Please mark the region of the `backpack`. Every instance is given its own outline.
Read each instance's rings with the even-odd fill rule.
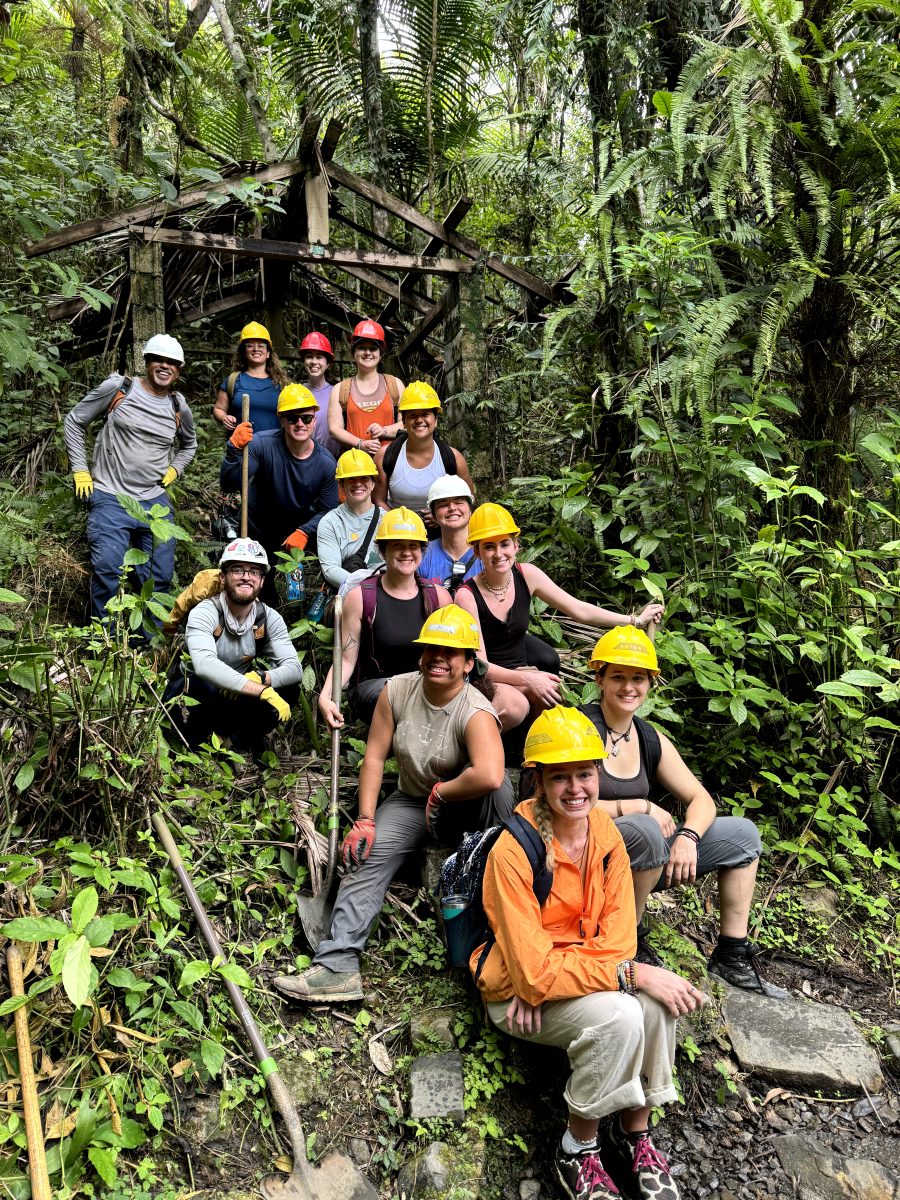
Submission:
[[[166,636],[172,637],[182,630],[190,611],[199,603],[206,599],[212,599],[219,611],[220,619],[213,631],[213,636],[216,641],[222,636],[225,626],[221,598],[221,571],[215,567],[197,572],[190,584],[178,596],[162,628]],[[256,600],[253,625],[254,640],[258,643],[266,637],[266,605]]]
[[[240,372],[235,371],[230,373],[227,379],[225,389],[229,401],[233,401],[236,384],[240,374]]]
[[[552,886],[553,872],[546,867],[546,848],[537,830],[517,812],[509,822],[465,835],[456,851],[447,858],[440,871],[437,894],[442,903],[449,897],[465,897],[469,903],[458,914],[445,919],[445,932],[450,966],[467,967],[472,953],[483,944],[474,976],[476,984],[496,938],[484,912],[482,897],[484,874],[489,853],[505,828],[526,853],[533,872],[532,887],[539,906],[544,906]]]
[[[382,567],[380,571],[363,579],[359,585],[362,595],[362,607],[361,630],[368,632],[368,657],[377,669],[378,674],[384,674],[374,655],[374,640],[372,629],[377,607],[377,582],[384,572]],[[423,595],[426,618],[440,606],[438,595],[434,583],[429,580],[423,580],[417,576],[417,583]],[[362,655],[360,653],[354,673],[354,683],[359,675]]]
[[[398,404],[400,396],[399,382],[395,376],[385,374],[383,377],[390,398],[394,407]],[[339,402],[342,410],[346,410],[350,394],[351,384],[352,380],[347,378],[342,380],[339,386]]]
[[[389,482],[397,463],[403,443],[408,439],[406,432],[398,434],[385,450],[382,461],[382,467],[387,481]],[[445,475],[457,475],[458,471],[455,454],[449,444],[435,434],[434,439],[439,451]]]
[[[646,770],[649,783],[653,784],[661,758],[661,744],[658,732],[651,724],[642,718],[635,716],[634,723],[639,743],[641,763]],[[605,743],[607,728],[600,703],[596,701],[580,706],[580,711],[593,722]]]
[[[134,383],[133,377],[124,376],[121,384],[114,394],[105,414],[106,419],[119,406],[129,393]],[[173,408],[177,434],[181,424],[181,416],[180,403],[176,394],[170,393],[170,398]]]

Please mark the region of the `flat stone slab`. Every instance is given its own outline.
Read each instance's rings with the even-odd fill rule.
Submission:
[[[410,1074],[411,1088],[410,1114],[413,1119],[440,1118],[462,1120],[464,1116],[464,1085],[461,1055],[456,1051],[441,1054],[424,1056],[413,1062]]]
[[[378,1200],[378,1192],[359,1171],[349,1157],[338,1153],[331,1153],[325,1157],[320,1165],[312,1169],[311,1174],[313,1189],[316,1200]]]
[[[733,1049],[743,1069],[753,1071],[782,1085],[794,1088],[867,1091],[874,1095],[881,1091],[883,1083],[878,1056],[865,1041],[849,1016],[841,1009],[828,1005],[791,999],[778,1001],[741,989],[727,986],[723,1012]]]
[[[869,1159],[843,1158],[826,1150],[813,1141],[797,1135],[786,1135],[773,1139],[773,1144],[783,1169],[787,1175],[796,1181],[796,1191],[792,1193],[799,1200],[899,1200],[900,1188],[895,1175],[878,1162]]]

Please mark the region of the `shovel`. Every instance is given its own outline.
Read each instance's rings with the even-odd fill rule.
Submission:
[[[249,476],[249,443],[242,448],[241,508],[240,513],[240,536],[246,539],[248,532],[248,498]],[[241,422],[248,422],[250,418],[250,395],[244,392],[241,397]]]
[[[336,880],[339,823],[338,802],[340,759],[340,728],[332,732],[330,791],[328,815],[328,855],[325,879],[319,893],[311,897],[298,896],[296,903],[303,930],[308,944],[314,951],[329,933]],[[332,698],[336,706],[340,709],[342,687],[342,647],[341,628],[342,598],[337,596],[334,603],[334,626],[332,684]]]
[[[26,1137],[28,1150],[32,1200],[51,1200],[52,1196],[47,1167],[40,1109],[34,1074],[27,1010],[24,1006],[16,1009],[14,1017],[19,1061],[19,1070]],[[15,997],[24,996],[23,962],[18,947],[10,946],[7,950],[7,963],[11,994]]]
[[[282,1117],[288,1133],[293,1156],[293,1168],[286,1180],[277,1175],[262,1180],[261,1191],[266,1200],[317,1200],[318,1193],[314,1187],[307,1158],[303,1128],[287,1088],[262,1038],[257,1025],[243,994],[237,985],[226,978],[224,982],[235,1011],[251,1044],[255,1058],[273,1101]],[[152,822],[187,898],[205,942],[214,957],[227,961],[220,942],[188,874],[166,821],[157,811],[152,817]]]

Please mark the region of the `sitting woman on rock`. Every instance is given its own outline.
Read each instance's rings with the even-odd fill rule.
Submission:
[[[676,885],[692,885],[702,875],[717,871],[721,934],[707,966],[710,972],[733,986],[755,991],[774,999],[787,999],[787,991],[763,979],[756,961],[756,947],[748,941],[748,924],[762,842],[755,825],[746,817],[716,816],[715,800],[683,761],[670,739],[636,714],[659,671],[655,646],[641,629],[613,628],[595,644],[591,661],[601,699],[581,709],[601,732],[609,756],[600,767],[600,806],[611,816],[623,838],[631,864],[636,906],[639,961],[659,961],[648,943],[643,917],[646,901],[652,891]],[[667,809],[649,800],[652,786],[660,786],[685,808],[683,822],[677,826]]]
[[[525,765],[537,768],[534,796],[515,810],[538,831],[546,848],[546,866],[552,873],[552,887],[542,907],[533,893],[533,871],[525,851],[509,832],[501,833],[488,856],[483,883],[483,905],[495,940],[475,950],[469,962],[492,1024],[525,1041],[565,1048],[572,1072],[564,1092],[569,1119],[556,1156],[556,1168],[564,1193],[573,1200],[607,1200],[620,1194],[612,1173],[630,1193],[648,1200],[677,1200],[679,1194],[666,1158],[652,1143],[648,1127],[651,1109],[677,1100],[673,1077],[676,1017],[696,1011],[706,999],[689,981],[668,970],[636,961],[631,875],[625,847],[609,816],[597,805],[599,786],[598,760],[607,757],[601,737],[590,721],[576,709],[557,707],[539,715],[525,741]],[[600,1146],[599,1125],[611,1117],[606,1146]]]

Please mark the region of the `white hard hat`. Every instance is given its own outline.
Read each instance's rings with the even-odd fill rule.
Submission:
[[[254,539],[240,537],[227,544],[221,555],[219,562],[220,567],[230,562],[243,562],[263,567],[268,571],[269,563],[266,552],[262,545]]]
[[[427,500],[429,509],[435,501],[456,498],[466,498],[474,507],[474,497],[468,485],[459,475],[443,475],[434,480],[429,489]]]
[[[144,346],[143,357],[156,356],[170,359],[184,365],[184,354],[181,344],[174,338],[166,334],[158,334],[151,337]]]

